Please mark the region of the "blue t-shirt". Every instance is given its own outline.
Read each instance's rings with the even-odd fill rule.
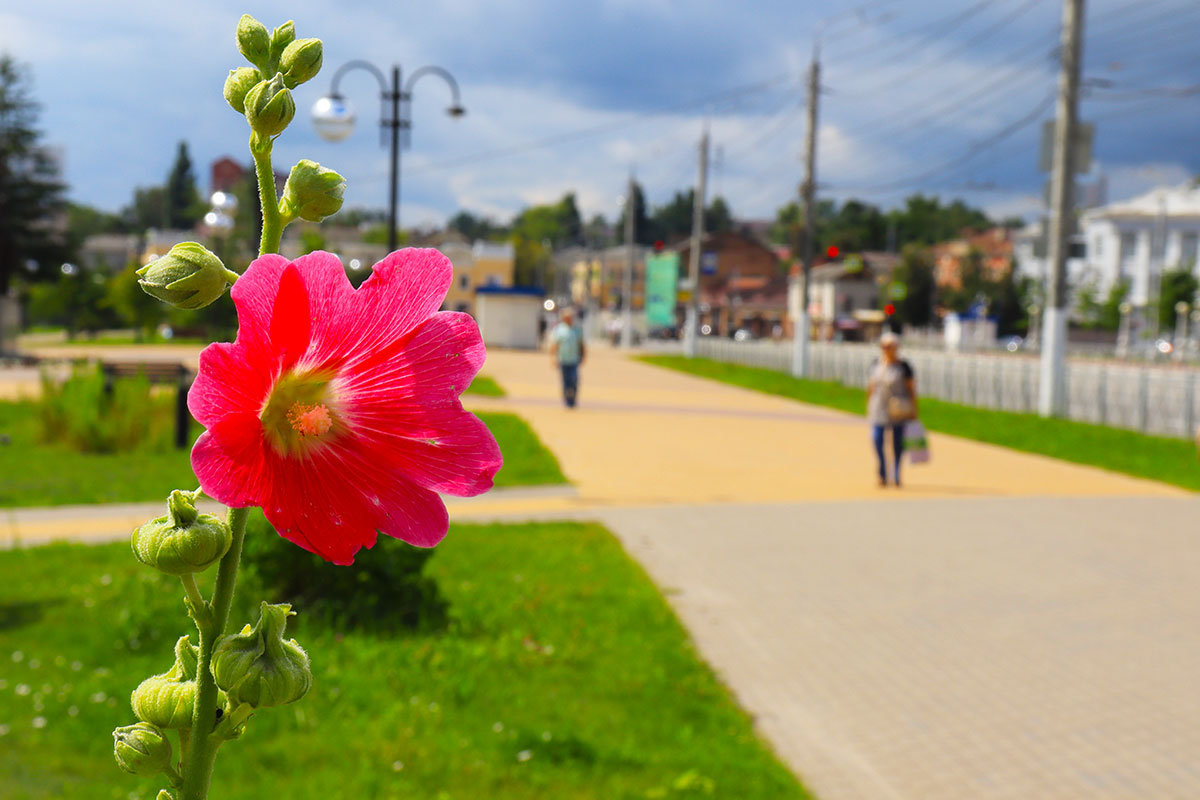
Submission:
[[[579,329],[560,321],[552,332],[552,341],[556,342],[558,363],[568,365],[577,365],[582,359],[582,335]]]

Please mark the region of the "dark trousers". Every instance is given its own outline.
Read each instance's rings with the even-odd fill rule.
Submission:
[[[571,408],[575,407],[577,399],[579,377],[578,364],[566,364],[560,364],[562,376],[563,395],[566,406]]]
[[[872,425],[873,442],[878,462],[878,473],[881,481],[886,481],[887,477],[885,451],[884,445],[886,431],[890,428],[892,432],[892,447],[894,475],[894,482],[898,485],[900,481],[900,472],[901,458],[903,451],[903,423],[898,424],[880,425]]]

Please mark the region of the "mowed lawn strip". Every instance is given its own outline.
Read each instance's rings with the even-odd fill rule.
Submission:
[[[0,434],[8,437],[7,443],[0,443],[0,507],[19,507],[145,501],[164,499],[172,489],[196,487],[188,450],[145,451],[134,454],[93,454],[77,452],[63,445],[39,442],[38,408],[35,402],[0,402]],[[514,414],[479,414],[496,437],[505,458],[505,466],[497,476],[495,486],[502,487],[566,483],[555,457],[544,447],[526,423]],[[160,411],[172,414],[173,398],[165,398]],[[203,429],[193,421],[191,435],[193,440]]]
[[[487,798],[491,800],[595,800],[696,797],[784,800],[809,796],[753,732],[752,723],[696,655],[689,639],[656,588],[607,531],[594,523],[453,526],[427,567],[449,602],[451,620],[446,630],[429,633],[372,634],[324,626],[298,609],[287,629],[310,652],[315,680],[308,695],[294,705],[260,710],[243,736],[221,748],[211,795],[228,800],[362,798]],[[0,798],[152,798],[162,782],[125,774],[113,763],[111,729],[133,722],[128,696],[141,680],[170,667],[175,639],[189,629],[178,581],[135,563],[125,543],[98,546],[60,545],[0,552],[0,779]],[[250,580],[241,580],[230,628],[248,621],[261,595]],[[200,582],[207,593],[212,570]]]
[[[473,394],[490,397],[503,397],[506,393],[498,383],[491,377],[484,375],[476,375],[472,382],[465,391],[465,393]]]
[[[1141,434],[1133,431],[1060,419],[1047,419],[1034,414],[983,409],[925,397],[920,399],[921,420],[930,430],[1167,483],[1194,491],[1200,489],[1200,473],[1196,444],[1187,440]],[[834,382],[799,379],[775,370],[676,356],[642,356],[643,362],[757,391],[863,415],[867,398],[864,390]],[[918,394],[922,376],[917,375]]]

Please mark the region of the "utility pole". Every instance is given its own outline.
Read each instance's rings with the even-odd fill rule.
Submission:
[[[689,358],[696,356],[698,336],[699,282],[702,242],[704,231],[704,216],[708,163],[709,136],[706,122],[699,144],[699,163],[697,184],[694,194],[693,222],[689,254],[689,267],[690,299],[686,310],[684,340],[684,355]]]
[[[633,341],[632,329],[633,321],[632,305],[633,285],[633,276],[635,260],[635,182],[631,173],[628,183],[627,194],[625,206],[625,236],[627,252],[626,267],[624,277],[622,293],[622,316],[621,345],[625,348],[631,348]]]
[[[1067,302],[1066,267],[1069,234],[1072,220],[1078,93],[1080,78],[1084,0],[1063,0],[1061,57],[1054,143],[1048,259],[1052,272],[1049,281],[1042,325],[1043,344],[1041,357],[1038,411],[1041,416],[1059,416],[1064,413],[1066,404],[1065,357],[1067,326]]]
[[[819,76],[819,50],[815,45],[809,72],[807,102],[807,126],[805,142],[805,178],[800,187],[800,192],[804,213],[804,233],[799,292],[799,308],[794,324],[792,362],[792,374],[798,377],[806,377],[809,372],[809,280],[815,247],[814,224],[815,215],[814,200],[816,184],[816,153],[817,107],[820,81]]]

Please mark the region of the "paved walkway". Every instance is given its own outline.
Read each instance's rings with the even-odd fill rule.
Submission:
[[[509,391],[505,399],[469,398],[472,406],[512,410],[528,419],[555,453],[575,486],[574,491],[505,492],[451,505],[454,519],[588,517],[603,519],[657,581],[712,664],[784,759],[823,800],[1010,798],[1192,798],[1200,795],[1200,625],[1200,563],[1192,531],[1200,500],[1171,487],[934,434],[932,465],[909,469],[904,490],[876,488],[862,419],[655,369],[598,348],[583,371],[582,407],[570,412],[559,405],[554,373],[546,355],[493,352],[485,370]],[[25,524],[60,525],[51,512],[24,512]]]

